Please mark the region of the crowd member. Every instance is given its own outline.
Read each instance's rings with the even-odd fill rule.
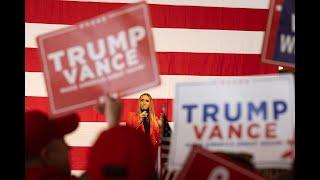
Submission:
[[[75,114],[73,114],[53,119],[50,119],[47,114],[41,111],[37,110],[29,110],[25,112],[25,166],[26,170],[25,179],[28,180],[68,180],[77,179],[76,177],[71,175],[71,170],[70,168],[68,147],[63,136],[73,131],[78,127],[79,117]]]

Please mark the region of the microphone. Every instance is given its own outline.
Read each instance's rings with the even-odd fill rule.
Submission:
[[[149,135],[150,133],[150,125],[148,120],[148,116],[146,117],[144,117],[142,123],[143,124],[145,129],[145,133]],[[143,109],[140,111],[145,112],[147,112],[149,115],[149,109]]]
[[[143,109],[140,111],[145,112],[147,112],[149,115],[149,109]],[[147,121],[148,117],[149,116],[145,117],[144,116],[143,121]]]

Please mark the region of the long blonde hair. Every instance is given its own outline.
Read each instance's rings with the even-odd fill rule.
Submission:
[[[137,114],[143,113],[142,112],[140,106],[140,101],[143,96],[148,96],[148,97],[150,100],[149,111],[148,116],[151,121],[155,122],[156,128],[160,127],[159,126],[158,119],[156,115],[155,114],[153,101],[151,95],[147,93],[142,93],[144,94],[141,94],[138,100],[138,107]]]

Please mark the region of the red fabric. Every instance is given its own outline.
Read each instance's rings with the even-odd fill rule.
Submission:
[[[69,158],[72,171],[73,170],[86,170],[87,168],[87,160],[88,154],[90,150],[91,147],[71,146],[69,152]]]
[[[152,144],[152,146],[153,158],[155,159],[157,158],[158,148],[158,147],[160,143],[160,127],[158,124],[158,129],[155,121],[158,121],[158,117],[157,119],[151,119],[150,122],[150,134],[149,138]],[[139,117],[136,113],[130,112],[129,113],[126,123],[127,126],[130,126],[144,133],[145,133],[145,130],[143,124],[138,124]]]
[[[125,168],[127,172],[127,176],[125,179],[135,179],[139,180],[150,179],[154,172],[154,165],[155,161],[152,157],[152,146],[150,142],[146,136],[140,131],[138,131],[131,127],[125,126],[116,126],[101,133],[97,140],[90,150],[88,158],[88,175],[91,180],[98,180],[105,179],[103,173],[103,169],[109,166],[116,166]]]
[[[150,139],[155,149],[156,148],[157,148],[159,144],[160,138],[160,129],[159,125],[157,129],[156,124],[156,122],[154,122],[159,120],[157,119],[155,120],[150,120]],[[143,124],[140,124],[138,123],[139,117],[136,113],[130,112],[128,116],[127,123],[126,125],[130,126],[143,132],[145,132]]]
[[[79,179],[74,176],[70,176],[72,175],[69,173],[67,173],[59,169],[55,168],[48,168],[38,167],[36,168],[28,168],[26,169],[25,180],[75,180]]]
[[[153,27],[176,28],[207,29],[245,30],[252,31],[264,31],[266,27],[268,13],[268,9],[258,9],[236,8],[211,7],[189,6],[183,6],[161,5],[149,4],[149,11],[151,15],[151,20]],[[33,23],[62,24],[73,24],[86,19],[87,19],[119,8],[127,4],[119,3],[84,2],[80,2],[49,0],[44,1],[38,0],[27,0],[25,6],[26,14],[25,16],[26,22]]]

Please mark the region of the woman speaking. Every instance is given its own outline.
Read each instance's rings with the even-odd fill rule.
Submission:
[[[155,149],[156,148],[157,148],[159,144],[160,136],[160,121],[156,116],[154,110],[154,105],[152,99],[152,98],[149,93],[145,93],[141,95],[140,96],[138,102],[138,108],[137,112],[130,112],[128,116],[129,116],[127,120],[127,125],[131,126],[137,129],[142,131],[148,135]]]

